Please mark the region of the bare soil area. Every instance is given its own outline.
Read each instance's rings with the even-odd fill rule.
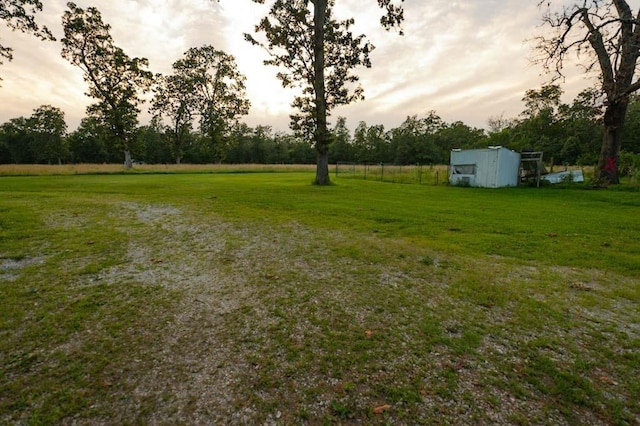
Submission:
[[[599,296],[640,283],[594,271],[517,264],[501,258],[472,258],[442,255],[404,241],[368,236],[338,235],[290,223],[276,226],[261,222],[250,226],[228,223],[215,216],[193,215],[169,205],[129,204],[122,205],[119,211],[130,232],[126,263],[87,277],[83,285],[125,281],[166,288],[176,293],[172,320],[145,331],[157,337],[146,353],[131,354],[131,363],[119,377],[109,378],[113,397],[96,404],[92,423],[211,424],[427,423],[478,424],[606,424],[612,422],[601,402],[592,403],[584,389],[605,390],[609,398],[640,425],[640,410],[630,411],[627,390],[618,393],[616,383],[624,380],[614,365],[603,370],[597,344],[606,335],[616,340],[640,338],[636,303],[623,297],[608,298],[615,303],[598,301]],[[538,382],[525,379],[549,360],[559,374],[581,361],[594,366],[585,368],[572,396],[577,400],[569,410],[553,398],[565,398],[547,371],[539,373]],[[467,269],[482,270],[487,280],[467,284]],[[554,281],[558,282],[541,292],[536,283]],[[11,264],[2,264],[3,274],[11,274]],[[529,326],[521,320],[529,315]]]

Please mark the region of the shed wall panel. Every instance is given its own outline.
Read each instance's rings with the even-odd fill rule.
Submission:
[[[451,166],[450,183],[455,185],[463,181],[468,183],[472,186],[495,188],[507,186],[516,186],[518,183],[518,176],[520,160],[520,154],[505,148],[499,147],[494,148],[459,151],[455,150],[451,152]],[[457,167],[455,166],[475,165],[474,175],[461,174],[457,172],[464,167]]]

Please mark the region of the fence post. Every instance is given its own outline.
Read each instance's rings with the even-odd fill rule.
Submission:
[[[380,164],[381,168],[381,181],[384,181],[384,163],[381,162]]]

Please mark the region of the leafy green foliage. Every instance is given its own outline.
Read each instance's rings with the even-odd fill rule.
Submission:
[[[390,163],[399,165],[414,164],[448,164],[451,149],[476,147],[485,143],[486,137],[482,129],[474,129],[460,122],[446,123],[432,110],[426,117],[420,117],[416,115],[407,117],[400,126],[387,131],[382,125],[376,125],[368,126],[366,122],[360,122],[355,130],[349,146],[342,145],[339,157],[337,151],[332,158],[336,161],[371,163]],[[337,125],[333,132],[341,131]],[[342,138],[345,139],[344,130]]]
[[[9,28],[23,32],[31,33],[43,40],[49,40],[54,41],[55,39],[50,31],[47,27],[39,27],[35,20],[35,13],[42,11],[43,6],[41,0],[0,0],[0,19],[3,19]],[[0,58],[4,58],[10,61],[13,59],[13,49],[7,46],[0,44]]]
[[[292,105],[301,112],[291,116],[291,127],[297,133],[308,137],[313,136],[318,157],[315,184],[327,186],[330,182],[328,168],[328,155],[330,140],[327,118],[334,106],[348,104],[363,97],[362,89],[358,86],[352,89],[348,86],[359,82],[359,77],[350,72],[358,66],[370,66],[369,54],[374,47],[362,35],[354,37],[350,29],[354,22],[353,17],[339,23],[331,17],[335,0],[299,0],[291,1],[275,0],[268,15],[256,27],[256,32],[264,32],[267,42],[262,44],[249,34],[245,34],[246,41],[263,46],[272,57],[264,63],[282,67],[286,70],[277,74],[285,87],[301,87],[302,94],[295,97]],[[378,0],[378,6],[387,10],[387,15],[380,21],[388,29],[398,25],[403,21],[403,10],[401,6],[395,6],[391,0]],[[313,16],[309,11],[310,2],[313,6]],[[253,0],[257,3],[264,3],[264,0]]]
[[[624,137],[623,141],[622,150],[628,152],[632,152],[640,155],[640,97],[636,94],[631,96],[627,112],[627,119],[625,123]]]
[[[64,117],[64,112],[59,108],[48,105],[44,105],[34,110],[30,120],[31,130],[34,134],[33,149],[35,163],[62,163],[62,161],[67,159],[69,154],[66,140],[67,126]]]
[[[28,120],[23,117],[18,117],[10,120],[2,125],[0,132],[0,136],[3,158],[3,163],[28,164],[33,162],[29,148],[30,136],[28,129]]]
[[[194,107],[190,102],[193,91],[193,88],[188,86],[187,82],[174,75],[170,76],[157,75],[156,78],[156,84],[154,88],[154,97],[152,102],[151,111],[154,115],[154,121],[158,124],[162,123],[162,117],[166,116],[170,123],[166,127],[171,140],[171,147],[176,163],[179,164],[183,155],[184,147],[186,140],[192,129],[193,123]]]
[[[184,58],[173,63],[173,74],[169,76],[159,76],[155,89],[155,95],[151,109],[160,120],[166,116],[169,120],[170,124],[168,129],[171,139],[176,162],[179,163],[188,137],[193,126],[193,120],[198,116],[200,132],[208,137],[215,162],[223,161],[226,149],[226,139],[232,126],[240,117],[248,113],[251,104],[246,97],[245,86],[246,77],[239,72],[234,57],[209,45],[190,49],[184,54]]]
[[[620,172],[621,176],[631,176],[637,178],[640,174],[640,154],[636,154],[628,152],[622,151],[620,157]]]
[[[324,30],[325,67],[323,76],[316,76],[314,65],[314,21],[307,0],[286,1],[278,0],[271,7],[269,15],[261,20],[256,27],[256,32],[263,32],[267,43],[259,43],[251,34],[245,34],[245,38],[252,43],[266,48],[271,56],[264,64],[284,68],[277,75],[284,87],[301,88],[302,94],[295,97],[292,105],[301,113],[292,116],[291,128],[297,133],[310,138],[316,133],[317,123],[315,99],[317,79],[324,77],[326,88],[326,106],[327,114],[337,106],[348,104],[364,98],[362,86],[351,87],[359,81],[359,77],[351,72],[358,66],[371,67],[369,56],[374,47],[366,41],[364,35],[354,36],[350,29],[354,23],[353,19],[337,21],[332,18],[334,1],[330,1],[327,6]]]
[[[509,125],[489,134],[487,145],[501,145],[518,151],[525,150],[543,151],[545,160],[553,160],[554,164],[566,164],[595,165],[602,141],[601,106],[601,98],[594,89],[586,89],[575,98],[572,104],[562,104],[560,98],[562,91],[559,85],[546,85],[537,90],[533,89],[527,91],[523,100],[525,108],[519,119],[508,120]]]
[[[130,58],[121,48],[117,47],[109,33],[110,26],[104,23],[98,9],[94,7],[83,9],[70,1],[63,16],[64,34],[62,56],[83,71],[85,81],[89,84],[88,95],[99,101],[87,108],[88,115],[96,117],[104,123],[114,142],[124,149],[126,166],[131,167],[130,151],[138,121],[137,116],[139,112],[138,106],[141,102],[140,93],[148,91],[152,82],[152,73],[146,70],[149,61],[145,58]]]
[[[544,10],[543,23],[549,30],[537,38],[537,49],[540,54],[538,60],[548,72],[552,72],[557,77],[563,77],[563,68],[569,55],[578,54],[581,62],[587,70],[597,75],[601,93],[605,98],[603,120],[604,129],[596,176],[597,182],[619,184],[618,167],[619,155],[622,148],[624,128],[630,96],[640,89],[640,80],[637,76],[637,68],[640,52],[636,47],[640,40],[640,22],[635,18],[639,13],[633,11],[628,1],[624,0],[614,1],[570,2],[555,9],[557,2],[539,1],[538,6]]]
[[[71,133],[68,137],[69,146],[71,153],[71,161],[74,163],[120,163],[121,154],[115,145],[111,143],[109,131],[101,120],[95,117],[90,116],[82,119],[78,128]]]
[[[32,115],[28,118],[17,118],[3,124],[0,130],[0,145],[5,148],[3,163],[26,163],[53,164],[65,162],[69,159],[69,151],[66,136],[67,127],[64,118],[64,112],[58,108],[48,105],[44,105],[35,109]]]

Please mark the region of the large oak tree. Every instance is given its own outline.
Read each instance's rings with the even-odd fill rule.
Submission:
[[[222,161],[224,154],[224,137],[241,116],[248,114],[250,103],[246,96],[245,77],[238,69],[234,57],[209,45],[200,47],[192,48],[185,52],[184,57],[173,64],[173,74],[158,78],[151,110],[157,117],[167,119],[171,124],[170,132],[176,160],[179,163],[185,138],[192,126],[194,118],[199,118],[200,130],[208,139],[217,161]]]
[[[110,26],[103,22],[99,10],[94,7],[83,9],[70,1],[62,19],[64,34],[62,56],[83,71],[83,77],[89,86],[88,95],[99,101],[87,108],[88,114],[101,120],[109,130],[112,141],[124,150],[126,168],[132,168],[130,149],[133,142],[138,122],[138,105],[142,102],[140,94],[149,90],[153,80],[153,74],[147,70],[148,62],[146,58],[131,58],[120,48],[116,46],[109,32]]]
[[[330,184],[328,164],[330,137],[326,118],[334,107],[347,104],[363,98],[362,88],[354,85],[360,80],[352,71],[359,66],[370,67],[369,54],[373,48],[364,35],[354,36],[351,30],[354,20],[337,21],[331,16],[335,0],[277,0],[272,4],[269,15],[256,26],[256,32],[263,32],[267,40],[263,45],[272,56],[264,63],[282,67],[283,71],[279,72],[278,76],[285,87],[302,87],[302,95],[295,97],[293,104],[301,113],[292,117],[292,126],[295,130],[312,133],[317,153],[317,165],[315,183],[319,185]],[[393,0],[377,0],[378,6],[386,11],[380,22],[387,29],[400,25],[404,18],[402,7],[393,3]],[[247,39],[255,44],[261,44],[248,34]],[[264,0],[253,0],[257,3],[264,3]]]
[[[618,163],[622,142],[623,132],[630,96],[640,88],[640,81],[636,72],[638,58],[640,54],[640,9],[635,14],[626,0],[581,0],[557,10],[552,9],[554,2],[539,1],[539,6],[545,8],[543,20],[547,27],[553,30],[550,34],[539,37],[537,47],[541,54],[540,60],[548,70],[561,77],[569,55],[576,53],[588,71],[597,72],[605,99],[604,121],[604,134],[597,169],[597,178],[604,183],[619,183]]]

